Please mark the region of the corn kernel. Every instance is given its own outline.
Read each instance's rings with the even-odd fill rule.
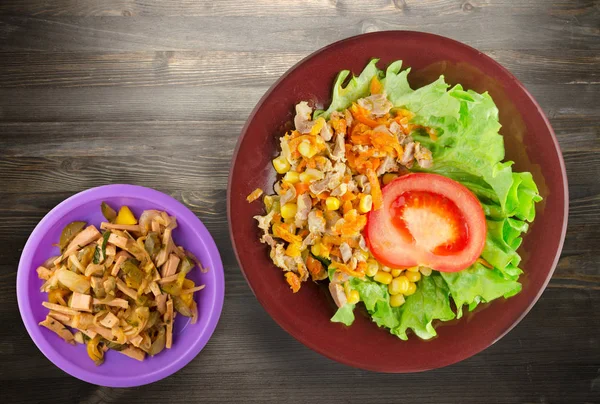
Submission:
[[[399,294],[403,294],[408,290],[410,282],[409,281],[406,277],[407,276],[400,276],[398,277],[393,279],[388,288],[389,293],[393,295]]]
[[[299,174],[298,172],[294,171],[288,171],[283,178],[283,181],[291,184],[295,184],[299,182],[300,181]]]
[[[285,157],[281,156],[279,156],[272,161],[272,163],[277,173],[282,174],[284,174],[289,171],[291,167],[289,163]]]
[[[367,262],[366,275],[372,277],[379,271],[379,265],[377,261],[375,260],[368,260]]]
[[[388,266],[383,266],[381,269],[382,271],[387,272],[391,272],[391,268],[387,267]]]
[[[420,267],[420,271],[423,276],[430,276],[432,272],[432,269],[428,267]]]
[[[406,296],[409,296],[415,293],[417,286],[416,288],[416,284],[411,282],[410,284],[409,282],[409,286],[408,290],[404,293],[402,293]]]
[[[349,294],[347,296],[347,303],[352,304],[356,304],[360,300],[360,296],[358,291],[354,290],[351,290]]]
[[[310,142],[306,141],[302,141],[298,146],[298,152],[303,156],[307,158],[311,158],[315,155],[317,151],[315,147],[310,144]]]
[[[421,278],[421,273],[419,272],[413,272],[407,271],[405,275],[411,283],[412,282],[416,282],[420,280]]]
[[[402,306],[405,302],[404,296],[401,294],[397,294],[399,295],[392,295],[390,298],[390,306],[393,307],[398,307]]]
[[[363,251],[363,250],[358,249],[354,251],[365,259],[363,260],[366,261],[369,259],[370,255],[367,251]]]
[[[375,281],[386,285],[390,284],[392,281],[392,275],[389,273],[381,271],[378,271],[373,278]]]
[[[333,211],[338,210],[340,207],[341,203],[339,199],[335,197],[327,197],[326,200],[326,206],[328,210]]]
[[[286,251],[286,255],[290,256],[291,257],[300,257],[301,253],[300,247],[298,244],[294,243],[290,243],[287,248]]]
[[[320,244],[321,243],[317,243],[317,244],[312,245],[310,250],[313,255],[316,256],[320,256],[321,251]]]
[[[398,177],[398,174],[388,173],[387,173],[383,175],[382,181],[384,185],[386,185],[388,184],[396,178]]]
[[[397,277],[401,275],[400,274],[404,271],[401,269],[393,269],[392,268],[391,273],[393,277]]]
[[[361,213],[368,213],[372,208],[372,196],[370,195],[363,195],[360,199],[358,209]]]
[[[413,267],[407,268],[407,271],[414,272],[419,272],[419,268],[420,267],[417,266]]]
[[[286,219],[290,219],[295,217],[297,210],[297,205],[294,203],[287,203],[281,207],[281,214],[282,218]]]

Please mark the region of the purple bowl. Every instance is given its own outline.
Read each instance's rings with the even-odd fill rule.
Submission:
[[[210,234],[198,218],[185,206],[173,198],[155,190],[133,185],[107,185],[83,191],[65,200],[46,215],[36,227],[27,241],[20,259],[17,276],[17,296],[20,313],[28,333],[44,355],[58,367],[72,376],[93,384],[112,387],[131,387],[151,383],[173,374],[192,360],[204,347],[214,331],[221,313],[224,297],[224,277],[222,264],[218,250]],[[140,362],[113,351],[109,350],[102,365],[96,366],[88,357],[84,345],[78,344],[74,346],[66,343],[52,332],[38,325],[49,311],[41,305],[48,295],[39,291],[43,281],[37,277],[36,268],[50,256],[58,255],[59,251],[53,244],[58,242],[63,227],[72,221],[83,220],[98,227],[103,219],[99,206],[103,200],[116,207],[123,205],[128,205],[137,217],[146,209],[164,210],[177,218],[178,226],[173,235],[175,242],[196,255],[209,271],[205,274],[196,269],[188,276],[197,283],[206,284],[206,288],[195,294],[198,307],[198,322],[192,325],[187,317],[178,316],[174,324],[174,336],[173,347]]]

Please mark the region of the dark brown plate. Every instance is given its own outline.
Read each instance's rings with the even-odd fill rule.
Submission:
[[[498,63],[475,49],[447,38],[419,32],[392,31],[361,35],[332,44],[312,54],[285,73],[260,100],[242,131],[233,159],[228,188],[228,214],[231,238],[241,269],[258,300],[278,324],[306,346],[332,359],[355,367],[384,372],[413,372],[442,367],[470,357],[496,342],[522,319],[538,299],[552,275],[560,254],[566,230],[568,204],[567,183],[563,159],[555,135],[541,108],[518,80]],[[271,194],[276,175],[270,160],[278,154],[278,139],[293,119],[294,104],[306,99],[318,105],[328,105],[334,78],[340,70],[349,69],[357,75],[373,57],[380,58],[379,67],[384,68],[393,61],[400,59],[412,70],[409,79],[413,88],[432,82],[444,73],[447,82],[480,92],[489,91],[499,108],[507,159],[515,161],[514,169],[518,171],[531,171],[544,199],[537,207],[537,216],[520,249],[523,259],[522,292],[508,300],[500,299],[450,324],[437,327],[438,337],[426,342],[413,335],[405,342],[376,326],[366,315],[359,314],[351,327],[328,321],[335,311],[333,303],[320,286],[309,282],[296,294],[292,294],[280,271],[269,259],[267,247],[259,242],[259,231],[252,216],[264,213],[261,202],[248,204],[245,197],[258,186]]]

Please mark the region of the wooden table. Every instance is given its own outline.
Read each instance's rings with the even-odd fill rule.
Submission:
[[[79,0],[1,0],[0,5],[0,385],[1,402],[37,403],[100,402],[148,403],[189,402],[470,402],[600,402],[600,61],[600,4],[596,1],[490,1],[468,0],[321,1]],[[391,29],[422,30],[448,36],[478,48],[510,69],[529,89],[547,113],[559,139],[569,174],[571,209],[567,239],[555,276],[534,309],[511,333],[486,351],[454,366],[421,374],[399,375],[369,373],[337,364],[307,349],[280,329],[258,304],[239,271],[227,233],[226,187],[231,155],[243,123],[262,94],[287,69],[313,51],[332,42],[361,33]],[[15,295],[17,262],[28,235],[40,219],[59,202],[78,191],[108,183],[132,183],[156,188],[182,201],[196,213],[214,235],[224,261],[227,289],[224,311],[215,334],[201,354],[180,372],[160,382],[139,389],[113,389],[89,385],[65,374],[46,359],[28,337],[18,313]]]

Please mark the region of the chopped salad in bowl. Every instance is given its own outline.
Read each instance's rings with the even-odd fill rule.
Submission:
[[[327,110],[316,110],[307,102],[301,100],[295,107],[294,128],[279,138],[280,152],[272,163],[279,176],[273,194],[262,197],[266,213],[255,217],[261,232],[260,241],[268,245],[271,261],[280,268],[293,293],[298,292],[306,281],[325,281],[338,308],[330,321],[352,325],[356,304],[363,304],[374,322],[402,339],[407,339],[409,330],[424,340],[436,336],[434,321],[449,321],[462,316],[465,304],[471,311],[480,304],[515,295],[521,291],[518,247],[535,215],[535,204],[542,199],[530,172],[513,172],[510,161],[504,161],[504,141],[499,132],[498,110],[489,94],[464,89],[459,85],[450,88],[442,76],[434,82],[416,90],[411,89],[407,79],[410,69],[402,70],[402,61],[391,63],[385,71],[379,69],[374,58],[358,76],[349,78],[350,71],[340,71],[333,88],[332,101]],[[248,196],[249,203],[259,199],[264,191],[257,189]]]

